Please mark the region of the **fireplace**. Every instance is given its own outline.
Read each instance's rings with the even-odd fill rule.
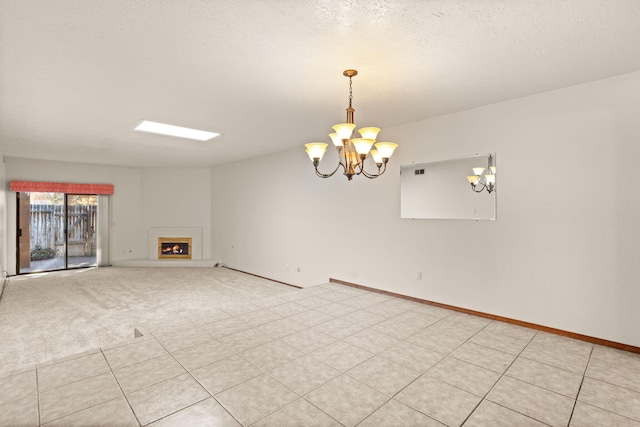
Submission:
[[[158,259],[192,259],[192,238],[188,237],[158,237]]]
[[[165,260],[170,259],[181,260],[190,259],[183,257],[177,257],[181,254],[170,255],[166,257],[162,257],[161,244],[161,240],[170,243],[189,243],[182,240],[184,239],[191,238],[191,244],[187,249],[191,260],[199,260],[203,259],[203,248],[202,227],[174,227],[152,227],[148,229],[148,254],[149,260]]]

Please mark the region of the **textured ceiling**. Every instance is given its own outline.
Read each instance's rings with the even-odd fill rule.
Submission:
[[[353,81],[355,116],[358,126],[372,126],[385,127],[640,70],[640,0],[369,0],[92,0],[1,0],[0,5],[0,151],[9,156],[133,166],[203,167],[227,163],[295,147],[316,140],[326,140],[332,124],[343,121],[348,93],[348,81],[341,72],[350,67],[360,71]],[[204,143],[131,131],[143,119],[220,132],[224,135]]]

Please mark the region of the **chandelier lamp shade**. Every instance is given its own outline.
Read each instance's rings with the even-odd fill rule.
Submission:
[[[317,177],[329,178],[342,168],[346,177],[350,180],[356,175],[362,175],[371,179],[376,178],[384,173],[389,159],[398,145],[391,142],[375,142],[380,129],[376,127],[363,127],[358,130],[360,137],[352,137],[356,125],[354,121],[354,109],[352,105],[352,78],[358,74],[357,70],[344,70],[343,75],[349,78],[349,104],[346,110],[346,122],[334,125],[333,128],[335,132],[329,135],[338,153],[339,160],[335,169],[327,174],[319,172],[318,167],[328,147],[328,143],[316,142],[305,144],[307,154],[313,163]],[[365,170],[365,161],[370,155],[377,168],[377,172],[372,173]]]
[[[478,167],[472,168],[474,175],[467,176],[467,179],[471,185],[472,190],[477,193],[479,193],[486,189],[488,193],[492,193],[495,189],[496,177],[496,168],[493,159],[493,155],[488,155],[488,164],[486,168],[482,167]]]

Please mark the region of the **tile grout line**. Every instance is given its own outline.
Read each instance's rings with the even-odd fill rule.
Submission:
[[[342,423],[322,409],[317,406],[312,402],[308,400],[304,397],[311,393],[312,392],[309,392],[295,401],[290,404],[292,404],[299,400],[303,400],[327,416],[331,419],[336,421],[339,425],[344,426],[344,424]],[[359,424],[363,421],[365,420],[363,418],[363,420],[358,423]],[[364,418],[368,418],[371,414]]]
[[[390,397],[391,398],[384,403],[387,404],[390,400],[395,400],[395,397],[426,374],[432,368],[437,365],[443,360],[448,357],[459,348],[463,345],[467,343],[470,339],[481,331],[488,326],[491,322],[489,322],[459,345],[453,349],[448,353],[444,354],[442,358],[437,362],[425,371],[423,372],[416,378],[407,384]],[[432,326],[437,324],[453,315],[455,313],[450,313],[450,314],[439,319],[427,326],[414,333],[403,339],[398,341],[401,342],[411,344],[413,344],[407,341],[410,338],[418,334]],[[398,402],[411,408],[433,420],[440,422],[440,421],[425,413],[420,410],[400,401]],[[366,417],[360,423],[370,417],[375,411],[374,411]],[[399,314],[386,319],[386,320],[400,316],[402,313]],[[419,345],[417,345],[419,347],[427,349],[425,350],[433,351]],[[468,392],[452,385],[451,386],[463,391]],[[377,408],[376,411],[385,405],[384,404]],[[405,312],[409,312],[415,309],[410,309]],[[463,423],[467,420],[468,417],[466,417]],[[472,410],[469,416],[474,412]],[[441,353],[435,352],[439,354]],[[390,361],[394,363],[396,362]],[[445,383],[449,385],[451,384]],[[347,373],[344,374],[348,375]]]
[[[298,398],[286,405],[280,408],[273,412],[266,415],[260,419],[250,425],[254,425],[266,418],[287,407],[300,400],[303,400],[323,413],[340,424],[340,425],[344,425],[322,409],[318,407],[304,397],[323,386],[321,385],[311,390],[303,395],[301,395],[276,378],[267,371],[264,370],[258,366],[254,364],[257,368],[263,370],[263,374],[260,375],[266,375],[286,388],[298,396]],[[312,353],[303,353],[303,355],[285,363],[293,362],[294,361],[300,359],[304,357],[310,357],[315,360],[321,363],[325,363],[310,355]],[[326,384],[346,373],[340,373],[342,374],[333,378],[325,383]],[[313,327],[307,327],[306,331],[309,330]],[[245,381],[239,384],[243,384],[251,379]],[[250,360],[246,359],[248,362],[253,364]],[[325,348],[328,344],[320,348]],[[220,401],[219,403],[224,407],[224,406]],[[239,352],[238,355],[242,356]],[[298,350],[296,347],[296,350],[300,351],[302,350]],[[239,423],[243,425],[245,424]]]
[[[289,406],[297,401],[302,400],[311,405],[329,417],[337,422],[342,425],[342,424],[332,416],[320,408],[315,405],[310,401],[304,398],[314,391],[326,384],[342,376],[347,376],[352,379],[380,393],[385,394],[375,389],[368,385],[363,383],[357,379],[352,377],[345,372],[342,372],[337,376],[326,383],[315,388],[309,391],[303,395],[301,395],[293,390],[273,376],[267,371],[262,370],[265,374],[292,392],[298,396],[298,398],[281,408],[265,416],[259,420],[252,424],[254,424],[272,415],[285,407]],[[306,326],[306,328],[300,331],[294,332],[284,337],[279,338],[271,342],[274,342],[286,337],[305,330],[308,331],[322,324],[341,318],[347,314],[342,315],[338,316],[329,315],[334,318],[311,326]],[[335,341],[329,344],[324,345],[319,349],[313,350],[315,351],[319,350],[328,346],[338,341],[347,342],[342,340],[347,337],[337,338],[331,335],[328,335],[335,339]],[[305,357],[310,357],[315,360],[319,361],[320,363],[324,363],[310,354],[314,352],[305,353],[301,356],[292,360],[296,360]],[[392,399],[390,396],[381,406],[377,408],[365,417],[366,420],[370,415]],[[312,310],[320,311],[316,309],[319,308],[307,307],[303,305],[302,306],[308,309],[302,312],[307,312]],[[358,366],[362,364],[376,356],[374,353],[373,355],[357,365]],[[332,301],[329,303],[325,305],[328,305],[335,303],[341,303],[338,301]],[[368,328],[364,328],[355,333],[346,336],[348,337],[352,335]],[[282,318],[287,318],[292,316],[285,316]],[[355,312],[361,309],[354,309]],[[263,369],[258,366],[254,364],[256,366],[260,369]],[[364,419],[357,423],[360,424]],[[322,314],[328,314],[321,311]],[[350,306],[344,305],[348,308]],[[240,353],[236,353],[240,355]],[[266,308],[269,309],[270,307]],[[248,362],[252,363],[251,361]]]
[[[508,370],[515,362],[522,353],[531,342],[537,334],[537,331],[528,341],[526,345],[520,351],[509,365],[495,382],[489,390],[481,398],[477,405],[474,407],[463,421],[461,425],[464,425],[477,409],[486,399],[486,398],[505,375]],[[455,350],[459,348],[463,345],[472,341],[469,341],[475,336],[486,329],[491,323],[495,322],[495,320],[492,320],[486,324],[479,330],[465,341],[465,342],[449,353],[446,357],[452,354]],[[515,412],[520,413],[510,408],[505,408]],[[524,414],[520,414],[522,415],[531,418]]]
[[[41,416],[40,399],[39,382],[38,371],[37,367],[38,366],[34,367],[35,372],[36,388],[37,409],[38,425],[39,427],[41,424]]]
[[[472,338],[485,329],[491,322],[491,320],[476,332],[469,337],[463,342],[442,357],[438,362],[428,369],[416,379],[402,389],[401,391],[407,388],[409,385],[414,383],[419,378],[427,374],[428,371],[439,364],[443,360],[448,357],[458,349],[468,342],[470,342],[471,338]],[[460,426],[462,426],[475,411],[480,404],[484,401],[484,397],[482,397],[480,401],[463,421]],[[435,322],[431,325],[429,327],[438,323],[448,318],[454,314],[455,313],[452,313],[448,315]],[[444,383],[468,393],[473,394],[454,385],[453,385],[446,383]],[[490,390],[485,394],[485,398],[486,396],[495,386],[501,377],[494,383],[494,384]],[[439,382],[441,380],[435,379]],[[413,408],[413,409],[418,410],[417,408]],[[396,394],[396,395],[400,393],[400,391]],[[427,414],[423,414],[427,416],[429,415]],[[415,333],[411,336],[416,335]],[[428,327],[423,329],[423,330],[428,328]],[[435,420],[439,422],[441,421],[437,420]],[[418,411],[421,412],[422,414],[422,411]],[[455,356],[454,359],[456,359]]]
[[[133,409],[122,387],[119,382],[117,377],[114,372],[112,367],[108,360],[101,347],[100,352],[105,360],[116,383],[122,394],[122,396],[125,400],[126,401],[129,408],[139,426],[143,426],[137,415]]]
[[[575,399],[569,396],[541,385],[534,384],[524,380],[506,375],[511,378],[512,378],[559,395],[567,397],[576,401],[586,374],[586,372],[590,362],[594,347],[592,345],[588,359],[584,370],[581,374],[571,370],[534,359],[525,355],[519,354],[515,359],[521,358],[526,360],[571,374],[581,376],[581,381]],[[551,346],[539,343],[534,343],[545,348],[553,348]],[[579,355],[579,353],[566,350],[563,352]],[[536,337],[539,334],[537,332],[532,339]],[[523,350],[523,352],[527,349],[529,344]],[[575,401],[574,406],[575,408]],[[572,413],[573,415],[573,408]]]
[[[431,369],[447,357],[457,349],[466,343],[470,338],[474,336],[487,326],[486,324],[485,326],[475,333],[465,341],[446,354],[437,362],[425,371],[421,373],[418,377],[408,383],[394,394],[382,405],[368,415],[357,424],[360,424],[383,406],[392,400],[395,400],[395,397],[426,374]],[[413,344],[407,341],[410,338],[418,334],[432,326],[444,320],[453,314],[452,313],[439,319],[428,326],[423,328],[419,331],[414,333],[403,339],[399,340],[399,343],[404,343]],[[440,421],[425,413],[420,410],[400,401],[397,401],[400,403],[415,410],[433,420],[440,422]],[[380,354],[379,352],[372,357],[355,366],[359,366],[367,361]],[[394,318],[404,313],[399,314],[386,319],[382,322]],[[356,378],[350,377],[366,386],[374,388],[363,383]],[[427,350],[433,351],[419,345],[412,344]],[[393,363],[396,362],[391,361],[383,356],[380,356]],[[377,390],[373,389],[383,394],[387,394]],[[349,375],[346,371],[343,375]],[[409,309],[407,311],[413,311],[413,309]],[[455,386],[451,386],[456,388],[460,389]]]
[[[59,417],[48,421],[46,424],[50,423],[69,416],[77,414],[82,412],[96,407],[105,403],[118,399],[117,397],[98,403],[94,404],[85,408],[77,410],[68,414]],[[84,379],[91,379],[103,375],[110,373],[116,382],[117,383],[115,376],[112,371],[107,371]],[[66,385],[60,386],[47,391],[47,392],[70,385],[76,384],[85,380],[80,380],[72,382]],[[123,393],[122,397],[126,398]]]
[[[547,388],[507,375],[507,372],[510,366],[512,366],[515,361],[522,357],[523,359],[532,361],[534,362],[570,373],[577,374],[577,373],[552,365],[522,356],[522,354],[527,347],[531,344],[540,331],[537,331],[529,340],[529,341],[516,357],[514,359],[508,367],[496,382],[489,392],[492,390],[500,379],[505,376],[515,379],[539,388],[574,400],[574,403],[571,414],[568,421],[570,423],[577,401],[577,399],[585,377],[589,362],[585,365],[585,369],[582,375],[581,383],[575,398],[571,398],[563,394]],[[528,418],[533,419],[542,423],[545,424],[544,422],[517,411],[494,402],[492,402],[504,408],[520,414]],[[592,346],[590,351],[589,360],[591,359],[591,355],[594,347]],[[549,347],[549,346],[542,344],[538,344],[543,347]],[[578,354],[568,350],[567,352],[574,354]],[[485,399],[483,396],[483,402]],[[485,397],[489,394],[488,392]]]
[[[587,377],[594,381],[600,382],[606,384],[619,388],[636,393],[640,393],[640,389],[637,390],[623,385],[617,384],[613,382],[609,382],[608,380],[599,378]],[[607,365],[614,365],[615,367],[615,363],[608,362],[603,360],[598,361]],[[591,356],[587,365],[587,369],[591,361]],[[610,413],[612,411],[603,408],[599,408],[606,410]],[[584,376],[586,379],[586,369],[585,372]],[[589,406],[593,406],[595,405],[591,405]],[[622,414],[617,414],[620,415]]]
[[[167,352],[175,362],[179,364],[194,381],[216,402],[235,420],[241,425],[244,424],[236,417],[217,399],[215,397],[196,377],[192,374],[190,370],[185,367],[165,346],[159,341],[154,337],[154,338]],[[165,418],[204,401],[208,399],[208,397],[197,402],[192,403],[192,404],[178,410],[159,419],[159,420]],[[218,340],[205,332],[210,338],[218,342]],[[241,355],[234,350],[229,347],[235,355]],[[188,346],[184,348],[189,348]],[[216,363],[215,361],[211,363]],[[159,421],[156,420],[152,422]],[[247,362],[251,363],[250,361]]]
[[[575,409],[577,405],[578,400],[586,375],[593,353],[594,347],[592,346],[589,356],[589,360],[585,366],[584,371],[582,375],[581,381],[579,386],[569,418],[567,425],[568,427],[571,423],[571,421],[575,412]]]

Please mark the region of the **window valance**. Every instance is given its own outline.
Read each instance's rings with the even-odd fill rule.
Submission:
[[[21,192],[51,192],[71,194],[86,194],[109,195],[114,194],[114,185],[110,184],[92,184],[70,183],[43,182],[21,181],[10,181],[10,191]]]

